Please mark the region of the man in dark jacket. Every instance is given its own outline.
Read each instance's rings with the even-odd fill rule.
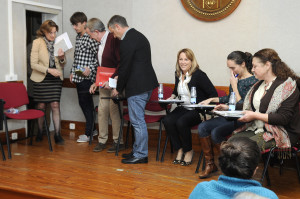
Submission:
[[[150,44],[146,37],[141,33],[134,29],[129,27],[125,18],[116,14],[109,20],[108,25],[109,30],[118,38],[121,40],[120,49],[120,64],[118,72],[119,74],[117,88],[112,93],[113,95],[117,95],[125,90],[125,95],[127,98],[130,121],[134,128],[135,138],[135,142],[133,146],[133,150],[131,153],[122,155],[123,158],[122,163],[129,164],[144,163],[148,163],[148,135],[146,123],[144,119],[145,108],[146,104],[150,97],[153,89],[158,86],[157,78],[151,62],[151,51]]]

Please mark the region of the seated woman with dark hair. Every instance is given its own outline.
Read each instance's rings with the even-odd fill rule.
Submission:
[[[192,199],[202,198],[217,199],[226,199],[233,198],[236,193],[241,192],[249,192],[257,194],[257,195],[272,199],[278,199],[277,195],[272,191],[268,189],[263,187],[260,183],[256,181],[251,179],[257,170],[260,157],[260,150],[256,142],[246,137],[235,137],[221,144],[219,160],[219,165],[224,175],[220,175],[218,181],[213,180],[211,181],[199,183],[192,192],[189,198]]]
[[[230,91],[228,96],[210,98],[199,103],[205,105],[210,103],[215,102],[223,104],[229,102],[229,97],[231,92],[235,93],[237,104],[243,104],[245,96],[249,90],[258,80],[251,74],[252,64],[252,56],[249,52],[233,51],[227,57],[227,67],[231,70],[231,74],[229,91]],[[199,177],[201,179],[209,177],[212,173],[218,170],[214,162],[213,143],[218,151],[219,150],[221,142],[226,140],[227,136],[231,135],[235,128],[234,121],[225,119],[224,117],[217,117],[206,121],[199,124],[198,129],[198,133],[200,138],[200,142],[204,155],[206,165],[204,171],[200,172]],[[244,123],[239,122],[236,126],[239,127]],[[218,107],[217,105],[216,111]]]

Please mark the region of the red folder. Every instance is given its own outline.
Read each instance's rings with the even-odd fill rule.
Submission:
[[[96,80],[96,85],[102,87],[105,82],[109,81],[109,78],[115,73],[116,69],[117,68],[111,68],[99,66],[97,69]]]

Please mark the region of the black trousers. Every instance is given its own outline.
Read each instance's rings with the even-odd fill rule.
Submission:
[[[170,138],[172,143],[175,150],[180,150],[178,149],[183,148],[183,152],[187,152],[191,150],[192,150],[191,127],[192,127],[200,123],[201,123],[201,118],[198,111],[196,110],[188,110],[183,107],[179,106],[180,107],[177,107],[170,113],[164,117],[163,122],[166,131]]]
[[[78,96],[79,104],[82,110],[85,117],[86,121],[85,135],[89,136],[92,135],[93,128],[94,114],[94,104],[92,94],[89,93],[90,85],[91,87],[92,83],[90,80],[83,80],[82,82],[78,83],[76,83],[77,92]]]

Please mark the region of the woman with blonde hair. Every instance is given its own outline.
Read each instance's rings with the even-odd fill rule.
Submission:
[[[186,48],[179,51],[177,55],[176,69],[175,76],[175,87],[172,95],[169,99],[173,99],[177,97],[184,101],[184,104],[190,104],[191,94],[191,88],[196,87],[197,96],[196,103],[212,97],[217,97],[217,93],[215,88],[206,74],[200,69],[196,59],[192,50]],[[163,121],[166,131],[170,137],[172,143],[175,150],[177,150],[177,156],[173,162],[173,164],[180,164],[183,166],[187,166],[191,164],[193,156],[191,133],[191,127],[195,126],[201,122],[201,119],[198,110],[189,109],[183,106],[178,106],[170,113],[163,119]]]
[[[61,128],[60,125],[60,101],[62,85],[63,75],[63,67],[65,63],[65,58],[64,53],[61,48],[58,51],[58,56],[54,56],[54,44],[58,27],[54,21],[50,20],[46,20],[41,26],[37,32],[38,38],[33,41],[30,60],[31,64],[32,72],[31,77],[30,77],[33,82],[33,90],[34,100],[37,104],[37,108],[40,109],[45,110],[46,104],[50,104],[52,112],[52,118],[55,130],[55,134],[54,136],[56,144],[64,144],[64,141],[60,133]],[[42,141],[42,136],[43,122],[42,118],[38,118],[38,122],[39,131],[35,141]]]

